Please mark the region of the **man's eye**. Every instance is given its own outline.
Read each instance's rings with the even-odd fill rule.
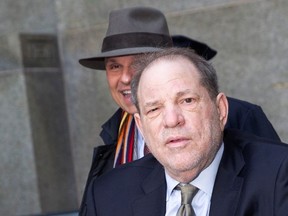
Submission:
[[[183,108],[188,109],[190,110],[195,108],[196,106],[197,108],[198,100],[198,99],[194,97],[191,97],[187,98],[183,98],[180,102],[181,106],[183,106]]]
[[[193,102],[193,98],[187,98],[183,100],[185,101],[183,102],[188,103],[192,103]]]
[[[118,70],[120,67],[120,65],[116,64],[108,64],[106,67],[106,69],[111,70]]]
[[[159,107],[154,107],[156,108],[151,108],[147,110],[146,115],[148,118],[155,118],[160,114],[160,110]]]
[[[113,65],[112,66],[111,64],[110,69],[116,69],[120,68],[120,66],[115,64]]]
[[[146,113],[151,113],[156,111],[158,108],[153,108],[147,111],[149,112]]]

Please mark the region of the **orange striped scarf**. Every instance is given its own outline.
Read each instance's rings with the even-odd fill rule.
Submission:
[[[118,132],[118,138],[116,146],[116,150],[114,162],[114,167],[118,166],[118,165],[133,161],[134,143],[136,143],[135,128],[135,123],[134,119],[132,115],[126,112],[123,112]]]

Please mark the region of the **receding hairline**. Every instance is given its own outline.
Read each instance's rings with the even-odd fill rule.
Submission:
[[[200,72],[199,70],[193,62],[187,56],[179,54],[170,54],[172,55],[168,55],[162,56],[152,61],[143,69],[139,82],[139,86],[142,81],[143,77],[147,72],[149,70],[156,64],[160,62],[164,62],[173,63],[171,64],[175,63],[174,60],[184,61],[191,65],[196,73],[199,79],[201,78]],[[172,60],[174,61],[171,61]],[[192,71],[191,72],[192,74]]]
[[[195,67],[197,69],[195,65],[187,56],[176,53],[174,54],[166,55],[159,57],[156,59],[150,62],[147,66],[143,71],[143,72],[147,70],[152,66],[158,62],[160,61],[177,60],[185,60]]]
[[[151,72],[150,69],[160,62],[160,63],[165,62],[163,63],[167,62],[171,64],[175,64],[175,63],[179,64],[178,60],[179,61],[185,61],[186,66],[188,64],[193,67],[191,71],[189,68],[188,73],[189,73],[197,78],[198,81],[201,86],[200,80],[201,78],[200,73],[198,69],[192,61],[187,57],[182,55],[176,54],[171,55],[173,54],[169,55],[162,56],[150,62],[143,70],[140,78],[139,81],[137,94],[141,93],[140,92],[139,90],[143,88],[143,77],[145,79],[151,77],[151,74],[148,74],[147,76],[147,72],[150,71]],[[177,93],[178,97],[181,95],[187,94],[191,90],[187,90],[187,89]],[[157,101],[153,101],[146,104],[147,107],[147,105],[151,106],[158,102]],[[177,60],[177,62],[175,61],[169,61],[172,60]],[[146,81],[146,80],[144,81],[145,83]]]
[[[134,65],[136,70],[136,74],[132,80],[131,88],[132,86],[132,99],[138,110],[139,110],[138,101],[139,92],[138,89],[140,82],[142,82],[143,75],[145,76],[147,70],[154,66],[157,62],[164,61],[173,61],[178,59],[192,66],[196,70],[193,70],[196,76],[199,76],[200,85],[207,89],[212,100],[214,100],[217,96],[219,92],[219,88],[218,84],[216,71],[212,64],[204,59],[200,56],[191,51],[191,49],[186,48],[182,48],[172,47],[174,48],[164,49],[161,51],[152,53],[148,53],[141,55],[135,60]]]

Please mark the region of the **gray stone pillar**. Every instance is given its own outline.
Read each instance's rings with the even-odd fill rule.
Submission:
[[[57,37],[52,35],[22,35],[20,37],[21,43],[28,105],[30,117],[31,135],[33,143],[38,184],[39,194],[41,202],[42,213],[46,212],[65,211],[77,208],[76,186],[75,182],[74,169],[69,138],[69,131],[65,98],[63,75],[62,72],[59,58],[57,42]]]

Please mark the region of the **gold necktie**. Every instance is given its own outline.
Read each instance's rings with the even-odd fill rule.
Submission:
[[[178,190],[181,190],[181,205],[177,213],[177,216],[195,216],[195,213],[192,207],[192,200],[198,191],[198,188],[197,188],[190,184],[180,185],[180,184],[176,186],[177,191]]]

